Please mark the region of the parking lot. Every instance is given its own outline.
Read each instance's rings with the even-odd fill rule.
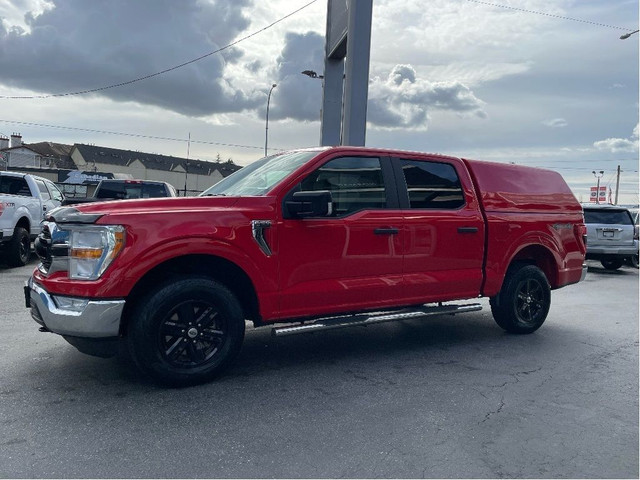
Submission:
[[[238,362],[225,376],[213,383],[185,389],[161,389],[135,373],[125,361],[85,357],[57,335],[39,332],[24,305],[22,286],[37,262],[33,259],[28,267],[13,269],[0,265],[0,477],[31,478],[41,477],[90,478],[159,477],[272,478],[276,477],[441,478],[455,477],[638,478],[638,270],[628,267],[609,272],[593,261],[585,282],[552,292],[552,306],[546,325],[528,337],[506,334],[493,321],[486,300],[480,312],[273,339],[269,329],[249,329]]]

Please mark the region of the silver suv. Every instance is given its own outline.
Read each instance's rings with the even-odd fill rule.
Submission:
[[[584,215],[587,228],[587,246],[586,259],[600,260],[605,269],[615,270],[621,267],[625,260],[629,260],[637,266],[638,256],[638,230],[628,209],[622,207],[609,205],[584,206]]]

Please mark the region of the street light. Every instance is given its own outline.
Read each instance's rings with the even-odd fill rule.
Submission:
[[[635,31],[628,33],[625,34],[619,37],[621,38],[619,39],[623,40],[628,38],[634,34],[638,33],[640,30],[636,30]]]
[[[270,100],[273,89],[278,85],[274,83],[271,87],[268,93],[267,105],[266,110],[266,117],[265,138],[265,157],[267,156],[268,134],[268,128],[269,110]]]
[[[315,71],[311,70],[306,70],[301,72],[303,74],[310,77],[311,78],[318,79],[322,79],[325,77],[322,75],[318,75]]]
[[[604,171],[601,171],[603,170],[596,172],[596,170],[592,171],[593,175],[597,178],[596,200],[596,204],[599,204],[599,197],[600,189],[599,191],[600,182],[600,178],[604,175]]]

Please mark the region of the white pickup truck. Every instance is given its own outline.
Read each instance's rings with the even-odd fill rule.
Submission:
[[[30,255],[31,240],[35,239],[40,230],[40,223],[46,212],[62,203],[64,196],[54,183],[47,179],[28,174],[1,171],[0,176],[0,253],[4,258],[4,262],[12,267],[23,266],[28,262]]]

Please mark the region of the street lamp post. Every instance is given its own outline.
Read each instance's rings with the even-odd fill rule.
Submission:
[[[599,204],[599,197],[600,189],[599,191],[600,183],[600,178],[604,175],[604,171],[600,170],[602,171],[595,172],[597,171],[592,171],[593,175],[597,178],[596,200],[596,204]]]
[[[622,35],[621,37],[620,35],[620,39],[623,40],[627,39],[634,34],[640,32],[640,30],[636,30]]]
[[[268,130],[269,110],[270,100],[273,89],[278,85],[274,83],[271,87],[268,93],[267,105],[266,110],[266,116],[265,137],[265,148],[264,155],[267,156],[268,136]]]

